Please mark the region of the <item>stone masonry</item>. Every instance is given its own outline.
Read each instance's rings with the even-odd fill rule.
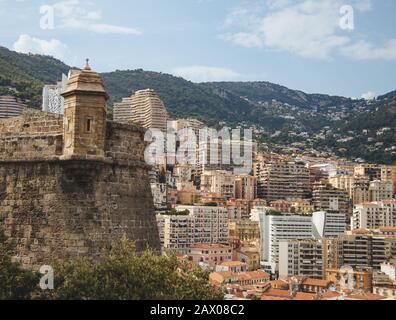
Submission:
[[[21,262],[24,267],[36,269],[45,264],[51,264],[54,258],[68,260],[80,257],[87,257],[95,261],[104,249],[111,246],[114,241],[125,235],[136,243],[137,252],[149,248],[159,251],[160,246],[148,174],[149,168],[144,161],[144,129],[134,125],[106,121],[106,105],[107,95],[99,75],[91,70],[88,65],[69,80],[68,88],[64,94],[65,102],[65,116],[37,111],[25,111],[21,116],[0,121],[0,226],[4,229],[7,240],[12,247],[14,259]]]

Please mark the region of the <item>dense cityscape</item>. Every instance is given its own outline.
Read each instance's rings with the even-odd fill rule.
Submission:
[[[155,212],[154,225],[144,232],[158,233],[160,249],[163,255],[174,253],[178,259],[207,271],[209,283],[220,290],[226,300],[376,300],[396,298],[396,166],[366,163],[362,160],[352,161],[336,157],[322,157],[309,152],[286,155],[260,151],[260,144],[251,139],[240,142],[230,139],[207,137],[204,144],[199,138],[205,125],[195,118],[171,119],[162,100],[153,89],[139,90],[112,107],[114,120],[106,133],[100,133],[104,108],[99,108],[107,94],[99,77],[87,63],[83,70],[72,70],[56,85],[46,85],[43,89],[43,111],[31,109],[12,96],[1,96],[2,160],[25,160],[44,161],[54,160],[63,144],[63,159],[101,161],[103,144],[100,140],[118,130],[143,132],[130,125],[135,124],[147,130],[168,133],[166,141],[174,133],[190,130],[198,139],[187,145],[193,149],[185,162],[175,155],[183,147],[178,140],[176,153],[168,148],[166,153],[154,152],[155,164],[147,167],[147,181],[152,193],[138,195],[134,204],[139,208],[143,202],[151,201]],[[139,138],[133,136],[121,144],[115,135],[105,156],[130,163],[142,155],[128,153],[128,148],[136,149]],[[39,267],[39,263],[44,261],[37,247],[34,251],[30,239],[25,245],[16,247],[15,252],[25,267]],[[224,156],[237,149],[237,153],[251,153],[251,161],[238,166]],[[78,250],[78,254],[93,254],[84,240],[77,236],[75,240],[82,244],[69,250]],[[26,222],[18,222],[6,216],[5,225],[20,229]],[[2,210],[18,206],[17,201],[2,202]],[[19,234],[9,230],[15,244],[24,241]],[[82,201],[75,209],[92,213]],[[119,205],[126,205],[115,200],[113,209],[117,211]],[[63,126],[61,137],[55,134]],[[78,189],[77,180],[70,185]],[[133,231],[139,242],[144,241]],[[144,187],[144,172],[140,184]],[[114,189],[123,193],[120,185]],[[69,135],[69,130],[76,130],[75,134]],[[62,259],[69,256],[57,253]],[[38,237],[33,243],[44,241]],[[50,244],[46,250],[54,250]]]
[[[366,0],[235,0],[112,1],[102,0],[0,0],[0,305],[11,303],[14,318],[22,310],[41,315],[62,313],[57,304],[66,301],[123,301],[117,307],[102,303],[90,307],[113,318],[124,307],[126,316],[142,319],[234,316],[240,318],[264,317],[269,311],[322,318],[324,312],[340,317],[344,312],[326,304],[349,305],[349,301],[395,302],[396,296],[396,53],[395,2]],[[365,308],[352,308],[358,318]],[[79,314],[69,304],[66,313]],[[21,307],[26,301],[32,308]],[[310,305],[299,311],[298,306]]]

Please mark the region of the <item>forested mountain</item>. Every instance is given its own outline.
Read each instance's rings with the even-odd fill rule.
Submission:
[[[265,133],[262,141],[287,146],[291,144],[305,148],[311,147],[349,157],[361,157],[373,161],[396,162],[396,91],[386,94],[371,102],[321,94],[309,94],[267,82],[225,82],[195,83],[168,74],[139,70],[116,71],[102,74],[106,86],[110,96],[108,105],[110,113],[114,102],[120,101],[124,97],[131,96],[136,90],[150,88],[154,89],[163,101],[172,117],[196,117],[211,126],[230,125],[254,126]],[[70,67],[58,60],[48,56],[16,53],[0,46],[0,94],[12,94],[22,98],[31,107],[40,108],[43,84],[54,84],[61,79],[62,73],[68,74]]]
[[[62,72],[67,74],[70,67],[58,60],[48,56],[26,54],[22,54],[0,47],[0,94],[12,94],[17,96],[26,101],[28,105],[36,107],[41,106],[41,97],[42,89],[44,84],[52,84],[61,79]]]

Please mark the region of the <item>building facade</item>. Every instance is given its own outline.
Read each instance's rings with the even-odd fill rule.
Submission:
[[[157,214],[157,222],[160,234],[160,238],[163,249],[168,249],[177,251],[177,252],[186,254],[189,247],[195,244],[228,244],[228,223],[227,210],[222,207],[200,206],[191,206],[177,205],[176,210],[181,214]]]
[[[381,201],[361,204],[355,206],[351,223],[351,229],[379,229],[383,227],[396,227],[396,199],[390,199]]]
[[[309,171],[304,164],[294,162],[282,161],[270,161],[268,162],[259,162],[255,164],[255,175],[257,178],[258,197],[270,201],[274,201],[282,199],[288,200],[305,198],[309,197],[310,191]]]
[[[310,278],[323,279],[326,263],[326,257],[327,253],[326,244],[321,240],[308,239],[310,240],[281,240],[279,246],[279,277],[284,278],[292,276],[302,276]]]
[[[123,98],[122,102],[114,104],[113,113],[114,121],[125,123],[136,123],[147,129],[157,129],[165,132],[167,129],[167,125],[168,115],[164,104],[155,92],[154,90],[150,89],[136,91],[133,97]]]
[[[0,96],[0,119],[4,119],[9,118],[20,116],[24,110],[27,106],[18,98],[13,96],[7,95],[3,95],[5,96]]]

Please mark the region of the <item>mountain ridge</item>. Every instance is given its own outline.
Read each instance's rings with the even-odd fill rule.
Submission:
[[[215,82],[195,83],[166,73],[136,69],[100,73],[110,96],[108,106],[111,117],[112,105],[124,97],[131,96],[135,90],[150,88],[154,89],[165,104],[171,116],[176,118],[187,117],[194,117],[213,127],[230,126],[255,127],[257,132],[261,132],[260,141],[264,144],[282,146],[286,147],[292,144],[307,149],[314,148],[331,152],[341,156],[365,157],[369,160],[380,161],[382,153],[386,162],[396,162],[396,146],[393,150],[396,139],[396,90],[380,96],[375,101],[355,100],[346,97],[323,94],[310,94],[266,81],[246,82]],[[0,95],[13,94],[25,100],[32,107],[41,108],[42,87],[46,84],[54,84],[71,68],[61,61],[48,56],[18,53],[0,46]]]

